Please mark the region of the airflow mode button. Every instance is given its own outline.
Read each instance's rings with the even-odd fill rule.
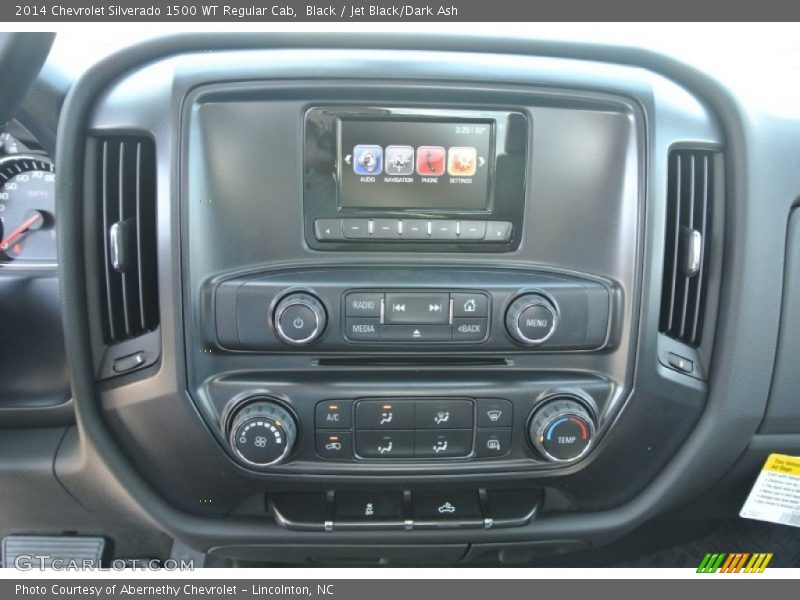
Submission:
[[[414,403],[410,401],[373,400],[358,402],[356,412],[356,420],[357,428],[378,430],[383,429],[412,429],[414,422]]]

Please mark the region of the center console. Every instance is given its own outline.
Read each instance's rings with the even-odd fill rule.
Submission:
[[[305,397],[300,384],[282,392],[270,387],[248,390],[246,384],[212,397],[220,440],[244,468],[267,472],[279,466],[293,472],[357,472],[367,466],[385,472],[420,469],[467,473],[476,468],[539,468],[578,461],[590,453],[597,432],[605,429],[604,417],[618,387],[591,372],[562,377],[558,385],[548,383],[549,374],[531,375],[525,388],[500,393],[497,369],[508,369],[518,357],[602,353],[619,339],[619,285],[596,274],[532,268],[518,264],[463,264],[449,258],[458,252],[486,258],[515,252],[526,242],[526,214],[536,215],[535,202],[528,193],[532,133],[538,122],[525,107],[444,108],[436,105],[387,107],[374,104],[337,104],[303,108],[302,219],[305,245],[319,257],[360,252],[365,264],[288,265],[217,278],[205,286],[206,336],[213,348],[238,356],[311,356],[322,367],[362,365],[377,371],[401,368],[416,370],[422,381],[431,367],[470,368],[486,378],[479,388],[457,393],[458,377],[437,376],[438,384],[424,384],[414,391],[381,383],[370,389],[358,389],[358,382],[343,382]],[[389,253],[394,264],[377,267],[369,263]],[[403,263],[425,253],[428,263],[412,267]]]
[[[378,528],[383,544],[467,544],[527,539],[541,530],[569,545],[578,534],[542,529],[549,521],[614,508],[636,497],[667,463],[699,418],[705,398],[703,346],[687,338],[710,340],[699,304],[716,293],[713,279],[701,288],[695,275],[710,267],[695,259],[684,282],[661,267],[668,236],[678,239],[670,264],[683,269],[685,248],[697,259],[713,235],[698,225],[666,226],[671,150],[702,146],[695,171],[711,166],[719,134],[705,108],[682,88],[653,74],[618,66],[515,57],[498,61],[439,52],[441,79],[417,71],[429,58],[413,51],[365,55],[345,48],[331,53],[323,71],[302,51],[252,51],[175,57],[131,73],[119,86],[143,91],[156,75],[172,81],[135,105],[114,85],[92,115],[91,164],[104,169],[103,153],[134,130],[153,140],[159,281],[140,283],[141,296],[156,282],[160,323],[140,335],[111,341],[93,324],[104,418],[136,468],[170,504],[195,515],[257,522],[286,543],[360,545],[360,535]],[[660,308],[663,282],[687,303]],[[88,287],[102,316],[106,281]],[[177,98],[180,106],[166,123],[155,108]]]

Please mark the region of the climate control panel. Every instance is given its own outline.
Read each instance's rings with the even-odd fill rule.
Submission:
[[[324,401],[317,404],[315,421],[316,451],[321,458],[340,460],[369,459],[381,460],[398,459],[414,459],[431,460],[502,457],[509,452],[511,444],[512,404],[504,399],[398,399],[385,398],[337,401]]]
[[[499,352],[593,350],[602,348],[608,343],[611,330],[613,287],[605,282],[575,277],[513,270],[357,268],[290,270],[228,280],[209,288],[208,304],[215,317],[209,339],[222,349],[269,352],[306,351],[323,352],[423,351],[445,345],[459,352]]]
[[[556,391],[538,400],[531,409],[516,415],[513,402],[503,398],[417,397],[392,397],[325,400],[315,403],[313,411],[313,424],[308,422],[316,458],[324,462],[381,464],[406,463],[479,462],[504,459],[511,454],[523,454],[541,461],[565,463],[580,459],[589,452],[594,442],[595,420],[588,397],[569,391]],[[298,442],[303,424],[289,407],[275,397],[255,395],[230,401],[222,421],[233,454],[240,463],[251,468],[264,468],[290,460]]]

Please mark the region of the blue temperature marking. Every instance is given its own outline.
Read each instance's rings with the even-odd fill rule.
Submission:
[[[556,421],[548,428],[547,434],[547,438],[549,441],[552,437],[553,430],[561,423],[567,421],[568,421],[568,417],[562,417],[562,418]]]

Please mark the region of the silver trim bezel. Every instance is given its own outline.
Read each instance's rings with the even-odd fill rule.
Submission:
[[[559,320],[558,311],[553,303],[542,297],[533,300],[518,309],[513,305],[524,297],[514,301],[509,309],[509,312],[515,311],[516,313],[510,323],[508,317],[506,320],[507,326],[510,328],[512,336],[520,343],[531,346],[543,344],[547,341],[554,335],[558,325]],[[540,338],[529,338],[523,334],[519,325],[519,320],[524,312],[529,309],[537,306],[541,306],[550,312],[552,316],[552,323],[550,328],[546,334]]]
[[[283,462],[291,452],[296,444],[297,440],[297,432],[292,436],[287,428],[282,425],[276,424],[283,430],[286,440],[286,444],[283,452],[279,456],[269,463],[256,463],[246,458],[239,450],[236,445],[235,434],[240,425],[246,422],[252,418],[261,418],[267,420],[275,421],[274,417],[268,416],[264,417],[252,416],[246,416],[242,422],[237,425],[236,420],[238,415],[233,414],[228,435],[228,441],[231,448],[237,459],[247,466],[259,469],[266,468]],[[287,413],[287,419],[297,423],[296,419],[292,413],[282,405],[270,400],[259,398],[253,398],[253,402],[247,402],[246,406],[241,406],[239,410],[244,411],[260,402],[268,403]]]
[[[532,442],[536,450],[545,458],[551,462],[564,464],[578,461],[587,455],[593,447],[595,442],[596,430],[590,411],[578,397],[569,395],[563,395],[554,397],[543,404],[540,410],[545,410],[547,405],[554,402],[569,401],[578,403],[584,410],[588,416],[582,415],[574,410],[563,410],[548,418],[542,430],[546,430],[547,426],[555,420],[567,415],[576,416],[582,419],[587,425],[589,429],[589,441],[585,448],[575,457],[566,459],[555,457],[546,450],[539,439],[539,435],[532,436]],[[536,417],[536,411],[534,411],[527,429],[530,436],[530,430]]]
[[[326,324],[326,317],[324,309],[319,301],[307,294],[302,293],[300,294],[291,294],[283,298],[276,307],[273,322],[276,335],[284,342],[293,346],[303,346],[309,344],[317,339],[320,335]],[[281,318],[284,312],[291,307],[297,305],[306,307],[314,313],[316,320],[316,324],[310,335],[302,339],[298,340],[289,337],[284,331],[280,323]]]

